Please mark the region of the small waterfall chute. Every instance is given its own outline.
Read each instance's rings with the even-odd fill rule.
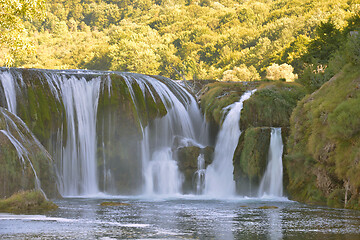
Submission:
[[[260,184],[258,196],[260,197],[265,196],[283,197],[283,167],[282,160],[283,148],[283,144],[281,134],[281,128],[271,128],[271,134],[270,143],[268,157],[268,162],[266,170]]]
[[[141,150],[143,174],[144,184],[143,193],[149,195],[157,194],[164,195],[172,195],[181,193],[181,187],[184,179],[178,169],[177,162],[173,158],[171,150],[173,146],[174,140],[177,137],[189,139],[194,142],[205,141],[196,136],[204,135],[199,133],[203,127],[204,122],[194,97],[189,94],[185,89],[173,82],[165,79],[159,80],[151,77],[139,75],[135,78],[124,77],[130,90],[131,86],[130,81],[136,81],[142,90],[152,91],[156,92],[167,111],[166,115],[160,118],[154,120],[148,125],[142,128],[143,134],[143,138],[141,142]],[[155,94],[151,93],[153,100],[156,101]],[[190,115],[190,111],[197,114]],[[134,101],[134,93],[131,93],[133,99]]]
[[[197,159],[197,170],[195,173],[195,184],[196,194],[199,195],[203,194],[204,189],[205,185],[205,171],[206,173],[205,164],[205,158],[203,153],[200,153]]]
[[[239,101],[232,104],[223,109],[223,111],[228,112],[224,120],[217,138],[214,155],[214,160],[212,164],[207,167],[205,178],[205,194],[218,197],[227,197],[235,195],[235,182],[233,178],[233,156],[241,133],[239,125],[241,111],[243,107],[243,102],[251,97],[251,96],[257,89],[245,92],[241,97]]]
[[[17,107],[16,90],[18,88],[18,84],[15,78],[14,79],[10,71],[6,72],[0,72],[0,81],[3,87],[6,99],[8,111],[16,115],[17,111]]]

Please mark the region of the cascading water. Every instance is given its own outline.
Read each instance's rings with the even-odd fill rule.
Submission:
[[[7,103],[7,107],[8,111],[14,114],[16,114],[17,103],[16,98],[16,92],[17,82],[13,77],[10,72],[0,72],[0,81],[2,84],[4,91]]]
[[[136,81],[144,93],[146,89],[154,89],[167,110],[167,114],[160,119],[156,119],[143,129],[143,138],[141,144],[141,150],[143,174],[144,184],[143,193],[149,195],[155,194],[170,195],[181,193],[181,188],[183,180],[183,175],[179,172],[177,163],[172,155],[172,151],[175,137],[186,139],[195,142],[204,142],[205,140],[195,136],[205,136],[201,131],[205,129],[203,119],[194,97],[190,95],[187,91],[180,86],[172,82],[167,83],[173,86],[170,88],[162,82],[150,77],[138,75],[136,78],[127,76],[123,76],[130,90],[131,81]],[[131,95],[134,101],[134,94],[132,91]],[[153,101],[156,101],[154,95],[152,94]]]
[[[47,76],[47,80],[56,96],[60,95],[65,108],[67,123],[67,137],[66,144],[62,151],[62,157],[59,171],[61,180],[60,185],[60,192],[64,195],[68,196],[98,194],[97,168],[96,149],[97,149],[96,134],[96,118],[99,94],[100,90],[100,78],[93,78],[90,82],[83,78],[78,78],[74,76],[68,77],[60,75],[52,74]]]
[[[196,194],[201,195],[199,194],[203,194],[204,187],[205,173],[206,169],[205,168],[205,161],[204,154],[199,154],[197,161],[197,169],[198,169],[195,173],[195,180]]]
[[[243,102],[248,99],[257,90],[253,90],[244,93],[241,97],[239,101],[223,109],[224,112],[228,111],[218,136],[215,148],[213,163],[207,167],[205,178],[205,194],[213,196],[222,197],[231,196],[235,194],[235,183],[233,177],[233,156],[241,133],[239,125],[241,111],[243,107]]]
[[[268,160],[268,164],[260,185],[258,196],[261,197],[265,195],[268,196],[283,197],[283,167],[282,163],[283,145],[281,134],[281,128],[271,128],[271,136],[269,149]]]
[[[41,191],[46,198],[45,194],[41,188],[41,184],[38,175],[30,158],[29,159],[29,155],[35,155],[30,149],[30,153],[24,145],[29,144],[28,139],[34,142],[38,148],[42,150],[43,153],[46,153],[46,151],[34,136],[23,121],[15,115],[13,116],[17,121],[20,126],[21,126],[22,130],[19,129],[17,125],[8,114],[7,112],[0,108],[1,115],[5,117],[6,125],[6,130],[2,129],[0,132],[4,134],[9,140],[12,144],[16,150],[18,157],[21,161],[21,166],[22,164],[23,169],[26,168],[26,164],[29,164],[34,175],[35,183],[35,188]],[[22,131],[27,134],[26,138],[22,132]],[[46,156],[51,159],[50,155]],[[13,136],[16,134],[17,137]]]
[[[127,73],[90,72],[74,70],[65,71],[41,70],[1,69],[0,77],[5,97],[0,98],[10,111],[16,113],[16,92],[23,93],[20,97],[22,101],[29,104],[26,92],[35,93],[36,97],[31,100],[32,106],[38,106],[38,102],[51,98],[52,103],[44,106],[54,107],[54,103],[56,108],[49,109],[52,113],[58,114],[59,119],[48,128],[40,129],[50,135],[50,139],[42,139],[56,161],[59,189],[60,193],[65,196],[90,195],[97,194],[100,188],[115,193],[119,178],[118,172],[120,166],[115,164],[116,156],[122,157],[121,162],[126,164],[127,159],[136,162],[139,158],[141,163],[143,182],[142,193],[147,194],[178,194],[182,192],[183,177],[173,156],[173,151],[185,142],[189,146],[207,146],[207,134],[205,122],[194,97],[178,84],[168,79],[137,74]],[[115,79],[123,90],[122,80],[128,88],[122,93],[122,99],[126,100],[129,92],[137,114],[135,121],[140,123],[142,139],[137,145],[124,144],[139,149],[138,153],[130,152],[125,149],[118,153],[114,152],[116,142],[121,132],[112,133],[114,128],[105,126],[119,123],[114,117],[119,115],[111,113],[112,109],[102,110],[103,115],[98,118],[103,122],[97,130],[99,95],[107,90],[112,100],[110,75],[121,76]],[[155,104],[161,104],[165,107],[167,114],[143,123],[140,118],[144,115],[143,101],[150,97]],[[35,83],[18,85],[26,71],[27,81],[34,77]],[[143,95],[143,100],[139,102],[139,92],[135,92],[132,86],[138,86]],[[43,91],[42,99],[37,98],[36,91]],[[129,109],[130,104],[125,102],[121,109]],[[106,90],[104,79],[110,80]],[[136,134],[130,142],[136,144]],[[104,131],[100,134],[95,132],[100,129]],[[30,113],[22,110],[22,115]],[[127,136],[120,136],[121,140]],[[98,157],[96,153],[101,149]]]

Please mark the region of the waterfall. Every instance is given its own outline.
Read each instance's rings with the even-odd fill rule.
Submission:
[[[224,108],[223,112],[228,111],[219,133],[216,143],[213,163],[207,167],[205,178],[205,194],[215,196],[219,196],[223,197],[235,195],[235,182],[233,178],[233,156],[241,133],[239,125],[241,111],[243,107],[243,102],[248,99],[256,90],[244,92],[239,101]]]
[[[78,78],[74,76],[68,77],[60,75],[50,74],[47,78],[49,84],[58,97],[57,87],[65,108],[67,123],[67,137],[66,144],[63,148],[62,157],[59,171],[61,179],[60,186],[60,191],[64,196],[86,195],[98,193],[97,168],[97,164],[96,151],[97,147],[96,136],[96,118],[99,94],[100,90],[100,78],[96,77],[89,81],[84,78]]]
[[[123,171],[121,166],[114,164],[118,156],[119,162],[126,163],[132,161],[127,167],[141,165],[142,181],[142,193],[147,194],[182,194],[183,177],[173,156],[173,150],[179,147],[177,139],[187,142],[191,145],[207,145],[207,139],[206,124],[195,99],[185,88],[169,79],[138,74],[113,72],[100,72],[73,70],[60,71],[56,70],[1,69],[0,76],[5,95],[3,105],[7,104],[9,110],[16,113],[16,92],[22,92],[26,94],[19,96],[27,104],[27,90],[32,87],[33,92],[40,91],[45,91],[42,101],[48,98],[52,101],[48,106],[53,107],[55,102],[57,109],[50,109],[50,117],[60,117],[48,128],[43,126],[45,135],[49,133],[49,139],[42,139],[55,160],[58,179],[59,192],[64,196],[93,195],[99,193],[100,188],[113,193],[117,192],[115,188],[119,187],[118,181],[122,181],[119,171]],[[130,102],[118,103],[121,109],[129,109],[124,119],[134,116],[134,125],[139,124],[140,134],[129,131],[133,138],[126,145],[134,148],[130,150],[123,148],[116,153],[118,141],[127,141],[127,136],[116,130],[115,137],[111,134],[118,126],[106,126],[120,123],[112,116],[120,116],[111,112],[114,108],[109,108],[103,113],[107,116],[98,116],[98,106],[101,93],[108,91],[109,97],[113,102],[111,87],[111,78],[114,74],[119,92],[115,93],[117,97],[126,101],[130,96],[133,106]],[[155,105],[165,106],[166,114],[156,118],[152,117],[147,120],[142,119],[149,97]],[[32,101],[33,106],[38,106],[40,99],[36,96]],[[107,134],[95,132],[99,129],[113,131]],[[17,85],[24,80],[19,78],[26,75],[26,84]],[[97,118],[103,121],[97,130]],[[35,124],[40,119],[34,118]],[[139,100],[141,93],[144,98]],[[128,126],[121,122],[122,126]],[[100,187],[99,181],[103,181]]]
[[[260,197],[266,195],[279,197],[283,196],[283,167],[282,163],[283,145],[281,134],[281,128],[271,128],[271,136],[269,150],[268,158],[268,162],[266,170],[261,182],[258,194]]]
[[[198,169],[195,173],[195,180],[196,194],[199,194],[197,195],[203,194],[203,192],[205,185],[204,186],[205,173],[206,169],[205,168],[205,161],[204,154],[200,153],[197,160],[197,169]]]
[[[16,114],[17,104],[16,97],[16,93],[17,83],[10,72],[0,72],[0,81],[3,87],[6,99],[8,111],[14,114]]]
[[[153,88],[166,108],[167,114],[161,118],[153,120],[148,126],[143,127],[143,138],[140,145],[143,177],[144,182],[143,187],[143,193],[149,195],[156,194],[169,195],[180,194],[183,181],[183,175],[179,172],[177,163],[172,155],[172,151],[175,137],[179,137],[185,139],[189,139],[194,142],[205,142],[206,140],[198,136],[204,136],[202,129],[205,129],[204,122],[197,104],[193,96],[188,93],[183,87],[171,81],[164,83],[151,77],[137,75],[136,78],[127,76],[123,76],[130,90],[131,88],[131,81],[136,81],[144,93],[146,89],[151,90]],[[134,101],[134,93],[131,91],[131,95]],[[155,102],[154,94],[150,94]]]

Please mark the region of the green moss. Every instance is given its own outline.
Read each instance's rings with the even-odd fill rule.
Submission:
[[[3,129],[13,136],[27,151],[27,156],[19,157],[16,149],[6,135],[0,132],[0,164],[2,167],[0,170],[0,180],[2,187],[0,190],[0,197],[8,196],[20,190],[27,190],[35,188],[35,175],[32,168],[34,168],[40,181],[42,184],[42,189],[50,196],[58,196],[56,184],[56,177],[54,172],[52,159],[48,156],[50,155],[36,143],[31,133],[19,122],[18,118],[13,117],[13,115],[4,109],[1,109],[0,116],[0,129]],[[2,112],[10,117],[10,119],[3,116]],[[16,128],[12,126],[16,123]],[[11,120],[13,123],[9,124]],[[30,164],[31,161],[32,167]]]
[[[129,206],[132,204],[127,203],[117,202],[103,202],[99,205],[102,206]]]
[[[259,209],[278,209],[278,207],[274,206],[263,206],[259,207]]]
[[[360,96],[355,98],[350,98],[343,102],[338,105],[334,110],[334,111],[329,114],[329,125],[330,131],[334,134],[334,138],[340,138],[345,140],[350,139],[359,134],[360,130]]]
[[[249,127],[288,127],[291,114],[293,110],[296,106],[298,101],[302,99],[305,95],[305,89],[299,85],[294,83],[274,82],[276,83],[266,83],[261,85],[251,98],[244,102],[240,123],[241,129],[245,129]]]
[[[58,209],[58,206],[52,202],[48,201],[40,191],[31,190],[33,191],[25,191],[19,192],[6,199],[0,200],[0,212],[19,213],[40,212],[44,212]]]
[[[241,96],[245,91],[250,90],[255,88],[260,84],[257,82],[253,82],[249,83],[243,82],[234,83],[220,82],[212,83],[206,85],[203,89],[204,94],[201,95],[200,100],[200,104],[201,108],[205,115],[207,121],[212,121],[221,126],[222,113],[222,109],[227,106],[239,100]]]
[[[267,165],[267,160],[270,141],[271,128],[248,128],[245,132],[241,134],[237,147],[235,151],[233,160],[234,168],[234,178],[237,184],[237,188],[240,193],[248,193],[252,190],[246,188],[243,183],[245,181],[249,182],[249,186],[256,186],[259,184],[264,173]]]
[[[345,190],[343,189],[335,189],[329,196],[327,199],[327,205],[331,207],[339,208],[343,208],[345,206],[344,204]]]
[[[17,115],[23,120],[43,145],[47,146],[48,140],[54,131],[61,127],[65,118],[64,109],[61,102],[57,100],[51,91],[48,85],[43,83],[45,78],[42,72],[36,71],[29,69],[22,69],[18,71],[21,72],[25,87],[20,88],[21,94],[18,99],[18,111]],[[66,133],[64,137],[66,140]],[[66,131],[66,124],[65,127],[65,133]]]
[[[291,127],[291,132],[288,142],[288,148],[286,160],[286,169],[288,170],[289,180],[288,190],[292,197],[296,200],[307,202],[310,201],[321,201],[331,206],[343,206],[343,200],[344,182],[349,182],[351,196],[357,196],[360,189],[360,157],[359,124],[358,119],[360,92],[360,70],[356,67],[347,65],[342,72],[333,77],[330,81],[324,84],[319,90],[302,100],[295,109],[292,115],[290,123]],[[357,204],[352,204],[350,208],[358,208]],[[353,197],[355,203],[357,202],[357,197]]]

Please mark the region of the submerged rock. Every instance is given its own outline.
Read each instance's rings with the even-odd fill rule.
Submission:
[[[103,202],[99,205],[102,206],[129,206],[132,204],[127,203],[117,202]]]
[[[263,206],[259,207],[259,209],[278,209],[278,207],[274,206]]]
[[[182,147],[176,150],[176,154],[179,168],[180,172],[184,175],[184,179],[183,188],[184,193],[191,193],[195,192],[194,183],[195,172],[198,170],[198,159],[201,153],[203,155],[205,164],[204,168],[211,164],[213,160],[213,156],[214,148],[209,146],[202,148],[195,146],[189,146],[187,147]]]

